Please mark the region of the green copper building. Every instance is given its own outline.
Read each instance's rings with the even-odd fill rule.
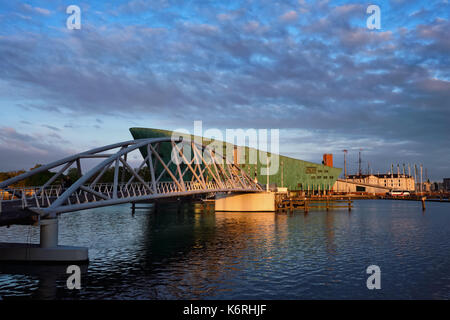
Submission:
[[[292,191],[321,190],[330,190],[340,174],[342,169],[314,163],[280,155],[279,158],[279,169],[277,173],[269,176],[269,184],[275,184],[279,187],[285,187]],[[267,176],[261,174],[260,168],[267,166],[263,163],[259,163],[260,151],[247,147],[236,147],[229,143],[223,142],[224,150],[221,154],[226,155],[226,145],[231,149],[238,148],[245,156],[245,163],[240,162],[239,166],[247,172],[251,178],[257,178],[258,182],[262,184],[267,184]],[[173,132],[171,131],[149,128],[129,128],[134,139],[172,137]],[[170,161],[171,154],[169,144],[166,151],[162,150],[163,159],[166,163]],[[251,152],[256,152],[258,159],[257,164],[250,164],[249,157]],[[204,145],[210,144],[211,140],[202,137]],[[141,153],[146,157],[146,151],[141,149]],[[195,137],[191,134],[191,141]],[[270,157],[271,153],[266,153]]]

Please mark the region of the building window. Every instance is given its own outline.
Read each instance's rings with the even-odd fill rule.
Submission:
[[[314,167],[306,167],[305,170],[307,174],[315,174],[316,172],[316,168]]]

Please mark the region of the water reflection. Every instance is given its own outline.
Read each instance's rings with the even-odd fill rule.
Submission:
[[[3,295],[3,299],[10,299],[16,296],[22,298],[30,298],[42,300],[58,299],[58,288],[63,281],[65,283],[68,274],[66,274],[67,266],[62,264],[53,265],[49,265],[26,263],[8,263],[6,264],[0,264],[0,274],[7,275],[0,277],[4,280],[0,282],[0,288],[4,287],[8,288],[8,292]],[[81,277],[85,277],[87,273],[87,264],[80,264]],[[32,285],[30,286],[27,280],[31,280]],[[29,279],[23,276],[26,275]]]
[[[207,213],[192,206],[162,206],[156,212],[150,207],[146,210],[137,210],[132,216],[129,206],[119,206],[63,215],[60,221],[60,244],[89,246],[90,263],[84,267],[82,277],[82,290],[74,292],[65,288],[66,266],[0,266],[0,295],[25,296],[41,299],[188,299],[232,299],[387,298],[449,298],[450,279],[446,271],[450,265],[448,236],[450,232],[448,208],[438,203],[428,206],[425,216],[410,203],[398,204],[380,201],[358,201],[351,213],[346,210],[298,212],[294,214],[254,213]],[[14,226],[9,229],[0,228],[0,241],[38,241],[38,232],[31,233],[29,227]],[[365,268],[371,264],[378,264],[383,271],[383,289],[379,292],[368,291],[365,286]]]

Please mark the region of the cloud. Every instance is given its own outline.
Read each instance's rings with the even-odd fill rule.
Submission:
[[[54,133],[48,135],[44,135],[40,133],[36,134],[29,134],[17,132],[14,128],[8,127],[0,127],[0,162],[2,165],[1,170],[14,170],[23,169],[27,170],[38,163],[43,164],[51,162],[62,158],[74,153],[75,150],[67,149],[59,145],[60,143],[64,142],[60,136]]]
[[[45,127],[51,130],[56,131],[60,131],[60,129],[56,127],[49,125],[42,125],[42,127]]]
[[[117,11],[117,14],[138,14],[143,13],[151,9],[156,10],[164,8],[168,6],[168,1],[166,0],[154,0],[150,1],[140,0],[131,0],[122,5],[120,5]]]
[[[67,121],[67,117],[92,116],[91,124],[107,115],[112,117],[145,120],[148,126],[158,126],[162,119],[184,125],[201,118],[208,126],[231,127],[280,128],[293,131],[301,127],[313,134],[314,142],[320,144],[325,138],[350,145],[354,141],[363,141],[373,152],[373,158],[387,158],[415,154],[443,169],[449,157],[434,159],[425,152],[438,152],[448,147],[450,110],[448,106],[450,73],[450,41],[447,34],[450,27],[448,17],[431,5],[417,14],[409,15],[414,9],[410,2],[395,5],[391,16],[398,16],[407,5],[408,25],[386,20],[381,31],[370,31],[365,27],[366,9],[362,4],[332,5],[329,1],[309,2],[300,1],[294,7],[282,3],[244,8],[202,3],[179,9],[171,8],[171,18],[162,10],[155,10],[151,20],[121,20],[119,15],[99,26],[85,22],[78,32],[60,31],[11,33],[0,36],[0,76],[4,92],[29,112],[49,112],[63,116],[64,128],[77,126],[75,121]],[[148,4],[141,1],[131,1],[120,9],[139,18]],[[401,148],[390,147],[401,141]]]
[[[294,21],[298,19],[298,15],[296,11],[292,10],[285,13],[281,16],[280,17],[281,20],[285,22],[290,22]]]
[[[28,4],[22,4],[22,8],[25,12],[32,13],[37,13],[41,15],[48,16],[51,14],[51,11],[47,9],[38,7],[34,7]]]

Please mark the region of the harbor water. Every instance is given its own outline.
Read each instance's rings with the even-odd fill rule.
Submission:
[[[355,202],[352,211],[344,209],[310,211],[307,215],[300,210],[293,214],[204,212],[190,204],[180,209],[170,205],[162,206],[155,212],[151,207],[137,210],[133,216],[129,204],[64,214],[59,217],[59,244],[89,247],[90,262],[81,266],[81,290],[69,290],[66,286],[66,265],[0,264],[0,297],[4,299],[12,298],[29,299],[450,299],[450,204],[437,202],[429,203],[423,212],[419,201],[361,200]],[[39,242],[39,228],[28,226],[0,227],[0,242]],[[369,290],[365,284],[370,275],[365,272],[369,265],[378,265],[381,271],[381,289]]]

